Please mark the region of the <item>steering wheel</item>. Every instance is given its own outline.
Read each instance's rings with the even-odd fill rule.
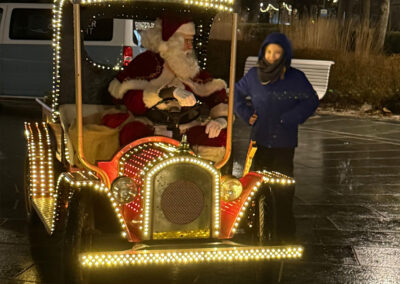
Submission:
[[[179,126],[180,125],[190,122],[200,117],[204,117],[204,119],[208,117],[210,111],[207,105],[196,99],[196,105],[189,107],[178,107],[179,105],[175,98],[167,98],[162,100],[152,107],[147,113],[147,117],[155,123],[163,125],[167,125],[167,129],[172,130],[175,139],[180,139],[180,135]],[[158,106],[162,104],[166,104],[168,108],[164,109],[159,109]]]

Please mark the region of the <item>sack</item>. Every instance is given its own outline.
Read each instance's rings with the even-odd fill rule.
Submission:
[[[84,156],[89,163],[95,164],[96,161],[106,160],[110,160],[113,156],[120,148],[119,137],[120,128],[111,128],[103,125],[93,124],[83,125],[83,150]],[[75,154],[74,161],[78,164],[79,162],[77,154],[77,138],[76,123],[74,122],[69,129],[68,133],[70,138],[72,142]]]

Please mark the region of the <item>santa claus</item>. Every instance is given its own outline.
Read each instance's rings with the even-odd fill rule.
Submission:
[[[129,120],[127,114],[114,114],[106,115],[103,119],[103,124],[114,128],[124,124],[120,132],[120,144],[123,146],[137,139],[148,136],[157,135],[171,136],[172,134],[166,127],[148,119],[150,110],[170,108],[172,103],[181,108],[191,107],[200,102],[209,107],[209,117],[205,120],[194,119],[179,126],[180,132],[186,134],[189,142],[195,152],[204,158],[217,162],[223,158],[225,150],[228,104],[227,106],[226,83],[220,79],[213,79],[207,72],[200,70],[198,63],[193,50],[193,38],[195,34],[195,24],[189,20],[172,17],[163,17],[156,20],[154,28],[142,32],[142,44],[148,50],[139,55],[121,72],[110,82],[108,90],[115,99],[122,100],[134,118]]]

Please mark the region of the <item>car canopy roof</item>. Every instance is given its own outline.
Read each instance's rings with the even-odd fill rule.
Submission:
[[[222,11],[232,12],[234,0],[206,0],[202,1],[182,0],[116,1],[104,1],[86,0],[70,2],[70,1],[59,0],[54,2],[53,15],[53,85],[50,100],[52,111],[52,120],[57,121],[59,115],[58,111],[59,105],[71,103],[75,103],[74,63],[74,48],[73,15],[72,3],[81,3],[81,28],[88,26],[93,19],[112,18],[132,19],[136,21],[147,21],[151,22],[165,13],[176,13],[189,14],[196,26],[195,48],[201,66],[205,66],[208,38],[212,23],[217,12]],[[82,47],[82,73],[83,103],[98,104],[111,104],[111,96],[107,95],[107,87],[110,80],[116,75],[119,70],[110,66],[94,65]]]

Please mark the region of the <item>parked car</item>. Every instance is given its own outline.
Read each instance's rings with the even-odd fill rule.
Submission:
[[[240,178],[222,174],[221,169],[228,161],[231,149],[231,136],[233,117],[233,93],[234,71],[231,71],[226,155],[222,161],[214,164],[194,154],[184,136],[179,140],[158,136],[147,137],[132,142],[121,149],[109,160],[90,163],[85,159],[82,130],[84,118],[93,117],[117,106],[103,104],[104,88],[116,74],[117,70],[96,67],[80,55],[79,37],[80,21],[84,27],[94,15],[108,15],[152,21],[166,11],[179,11],[189,13],[201,34],[197,38],[196,51],[203,55],[211,26],[203,23],[211,23],[219,9],[229,10],[234,3],[217,5],[211,8],[201,7],[199,3],[185,4],[174,1],[119,1],[87,3],[81,6],[77,2],[57,1],[54,6],[54,21],[58,24],[54,32],[53,91],[49,102],[41,102],[43,109],[43,122],[26,122],[25,129],[27,148],[25,175],[25,197],[28,219],[35,228],[43,226],[54,241],[60,245],[59,278],[67,283],[74,283],[84,281],[89,270],[148,265],[230,262],[258,262],[297,259],[302,256],[303,248],[296,244],[281,244],[276,238],[276,208],[272,187],[282,191],[294,183],[294,179],[275,172],[250,172]],[[77,143],[73,143],[69,127],[76,122]],[[237,24],[237,14],[233,14],[232,30],[235,35]],[[231,58],[235,58],[236,47],[231,49]],[[234,47],[237,42],[235,36],[232,41]],[[233,59],[231,69],[235,71]]]
[[[53,5],[44,3],[0,3],[0,98],[31,98],[42,97],[51,93],[53,69],[52,62],[53,57],[52,40],[53,36],[52,9]],[[85,60],[101,68],[120,68],[128,63],[143,50],[138,44],[139,33],[135,33],[135,21],[131,19],[103,18],[101,19],[92,18],[86,26],[82,26],[82,31],[86,53]]]

